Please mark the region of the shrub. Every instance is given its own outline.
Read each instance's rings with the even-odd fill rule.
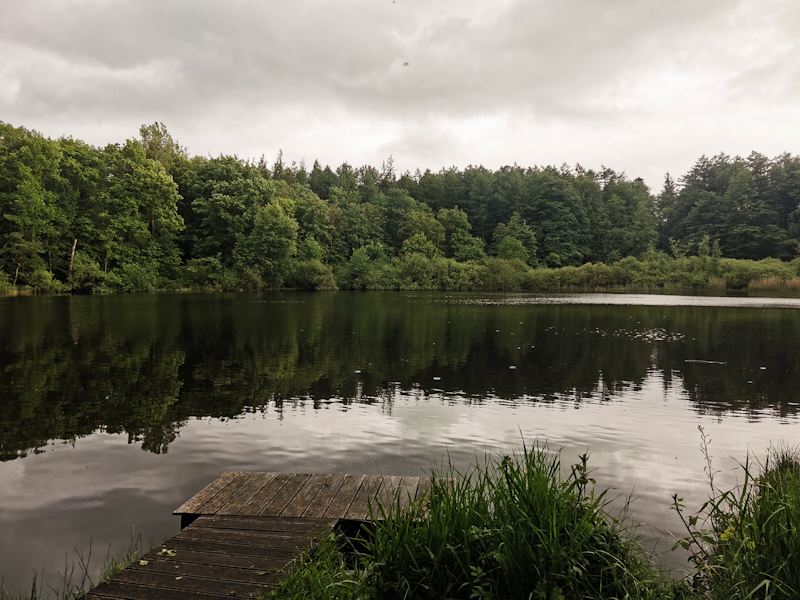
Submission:
[[[525,273],[522,279],[522,283],[523,289],[531,291],[553,291],[558,289],[560,284],[557,270],[546,268],[532,269]]]
[[[116,271],[119,278],[119,289],[114,291],[133,292],[148,292],[154,290],[157,277],[154,267],[155,265],[132,263],[125,263]]]
[[[287,286],[313,290],[334,290],[338,289],[331,267],[316,259],[301,261],[294,264],[287,281]]]
[[[25,275],[25,282],[34,292],[41,293],[58,293],[64,291],[65,287],[61,282],[55,279],[53,273],[44,268],[38,268],[33,271]]]
[[[91,292],[104,278],[105,274],[95,260],[85,253],[78,251],[73,258],[72,269],[68,277],[67,281],[74,291],[83,292]]]
[[[0,294],[5,294],[10,293],[13,289],[12,285],[7,274],[0,270]]]
[[[486,260],[487,273],[484,282],[485,289],[493,291],[518,291],[523,288],[523,284],[530,269],[521,259],[513,259],[509,260],[491,257]]]
[[[207,257],[196,259],[189,259],[184,266],[178,268],[179,281],[186,286],[195,289],[205,289],[210,290],[218,288],[223,271],[223,267],[221,261],[221,253],[214,257]]]

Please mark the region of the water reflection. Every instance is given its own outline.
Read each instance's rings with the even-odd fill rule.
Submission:
[[[391,400],[391,391],[418,389],[427,394],[440,391],[456,401],[499,398],[516,402],[585,402],[589,397],[611,402],[622,388],[639,389],[653,369],[661,374],[664,387],[685,390],[698,413],[719,415],[738,410],[758,420],[766,415],[786,416],[796,414],[800,328],[797,310],[773,307],[766,299],[653,296],[659,304],[641,305],[643,296],[595,295],[471,297],[424,294],[282,294],[258,295],[177,295],[88,297],[10,298],[0,302],[0,395],[0,460],[10,460],[45,446],[50,440],[73,440],[97,431],[122,432],[148,452],[163,453],[190,417],[229,417],[305,398],[316,408],[332,401],[345,405]],[[797,300],[774,300],[778,307]]]
[[[761,456],[769,444],[800,442],[797,402],[800,313],[781,300],[758,299],[759,306],[746,306],[751,299],[702,299],[707,305],[690,305],[694,298],[659,296],[647,305],[639,297],[348,293],[280,294],[189,294],[95,297],[0,298],[0,532],[0,572],[11,590],[29,585],[32,569],[44,567],[52,577],[71,547],[86,552],[92,539],[98,567],[108,547],[124,548],[132,526],[157,542],[178,529],[170,511],[226,469],[416,475],[445,459],[462,468],[484,453],[518,446],[521,440],[547,440],[570,461],[588,450],[598,483],[623,499],[634,489],[634,516],[652,527],[647,535],[661,538],[659,553],[671,545],[668,533],[679,525],[669,509],[670,494],[679,493],[691,508],[705,501],[707,490],[697,428],[701,424],[711,436],[720,487],[735,483],[737,462],[750,450]],[[678,565],[682,557],[666,554],[661,561]]]

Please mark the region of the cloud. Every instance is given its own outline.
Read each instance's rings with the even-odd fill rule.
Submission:
[[[583,156],[629,172],[672,169],[679,159],[685,171],[708,143],[731,144],[730,153],[784,144],[797,139],[796,119],[790,118],[800,97],[800,56],[795,39],[800,19],[800,5],[790,0],[678,0],[666,3],[647,0],[473,1],[431,3],[420,0],[310,0],[287,3],[264,1],[30,0],[0,6],[0,109],[3,119],[54,135],[71,134],[97,144],[131,137],[142,122],[163,121],[193,153],[274,154],[280,146],[288,155],[333,162],[375,162],[393,152],[401,169],[484,162],[493,169],[508,162],[577,162]],[[733,137],[723,124],[752,118],[762,126],[758,134],[746,125]],[[689,137],[677,140],[676,130]]]

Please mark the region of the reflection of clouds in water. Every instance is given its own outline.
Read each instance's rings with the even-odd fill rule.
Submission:
[[[571,396],[547,402],[485,398],[477,401],[453,394],[396,386],[370,402],[318,403],[304,399],[226,420],[190,419],[164,456],[142,451],[137,444],[127,444],[124,436],[98,433],[76,440],[75,445],[55,444],[42,453],[0,465],[0,480],[12,483],[0,487],[0,521],[13,524],[11,536],[0,541],[0,564],[14,565],[26,586],[30,565],[60,565],[67,547],[88,548],[90,538],[121,549],[126,543],[133,523],[146,539],[160,540],[178,527],[170,512],[225,470],[305,472],[339,472],[420,475],[444,460],[463,470],[488,453],[518,451],[522,443],[546,442],[551,450],[561,449],[565,469],[588,450],[590,466],[600,489],[610,488],[611,510],[621,509],[627,495],[634,491],[633,518],[655,528],[644,531],[645,538],[660,532],[680,531],[675,513],[669,509],[672,493],[680,495],[690,511],[707,499],[708,489],[697,426],[702,425],[711,438],[718,485],[724,489],[736,483],[737,463],[750,451],[761,457],[770,443],[792,442],[800,436],[800,423],[797,418],[753,422],[748,414],[731,412],[723,416],[699,415],[680,386],[666,387],[659,371],[651,371],[641,386],[617,390],[614,402],[604,402],[599,395],[577,402]],[[669,550],[672,540],[662,534],[658,552]],[[661,560],[676,566],[680,556],[668,554]],[[24,535],[34,521],[38,524],[34,535]]]

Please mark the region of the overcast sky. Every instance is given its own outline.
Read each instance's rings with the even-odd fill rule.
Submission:
[[[597,169],[604,165],[643,179],[658,192],[665,172],[683,175],[701,155],[800,152],[800,5],[797,0],[529,0],[474,1],[398,0],[2,0],[0,7],[0,120],[54,137],[71,136],[99,146],[135,137],[141,124],[161,121],[190,154],[274,158],[281,148],[287,161],[378,165],[392,154],[398,171],[482,164],[491,170],[513,162],[523,166],[574,163]]]

